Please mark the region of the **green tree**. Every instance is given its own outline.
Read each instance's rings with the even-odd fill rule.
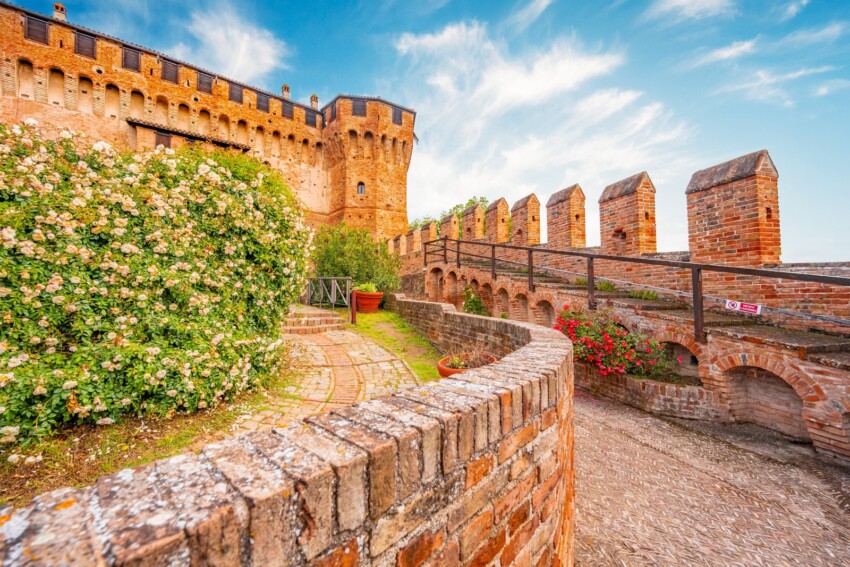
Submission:
[[[399,285],[399,271],[401,260],[399,256],[389,253],[385,243],[375,243],[367,230],[350,228],[344,224],[333,226],[323,226],[316,235],[314,257],[316,275],[320,277],[351,277],[355,286],[372,282],[380,292],[391,292],[397,290]]]
[[[456,215],[460,220],[466,208],[479,204],[486,208],[489,203],[488,198],[481,196],[473,196],[464,203],[457,204],[446,210],[441,213],[438,219],[428,216],[418,218],[410,223],[410,229],[419,229],[431,222],[435,222],[439,223],[442,219],[452,214]]]

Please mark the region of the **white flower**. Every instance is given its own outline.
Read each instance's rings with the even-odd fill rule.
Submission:
[[[178,393],[177,390],[170,390],[165,393],[170,397],[176,397],[177,393]]]
[[[23,124],[27,126],[34,127],[38,126],[38,121],[33,118],[28,118],[23,121]]]
[[[8,436],[15,437],[19,434],[20,430],[20,426],[5,426],[0,429],[0,435],[4,436],[4,437]]]
[[[39,385],[34,389],[33,394],[34,396],[38,396],[46,394],[47,392],[46,388],[42,385]]]
[[[0,298],[2,298],[7,296],[11,294],[12,290],[9,288],[4,287],[0,287]]]
[[[74,388],[77,386],[77,382],[72,380],[69,380],[64,383],[62,387],[65,390],[69,390]]]
[[[7,461],[10,463],[15,464],[20,461],[21,457],[20,455],[16,454],[12,454],[8,456]]]
[[[96,423],[98,425],[110,425],[114,423],[114,420],[108,417],[104,417],[97,420]]]
[[[166,377],[167,371],[163,369],[156,372],[156,377],[160,379],[162,379]]]

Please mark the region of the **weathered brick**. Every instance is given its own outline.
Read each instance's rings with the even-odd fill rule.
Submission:
[[[479,551],[472,557],[466,565],[470,567],[482,567],[488,565],[497,556],[504,546],[506,540],[505,529],[500,529],[496,534],[486,541]]]
[[[512,565],[517,556],[528,543],[538,526],[538,520],[536,516],[523,526],[512,536],[502,552],[500,559],[501,564],[506,565]]]
[[[424,406],[431,406],[444,411],[453,413],[457,419],[457,459],[461,462],[466,462],[473,453],[474,445],[474,411],[472,407],[457,400],[448,400],[443,396],[438,395],[436,391],[418,388],[404,391],[396,396]]]
[[[355,537],[344,544],[333,549],[321,557],[310,563],[311,567],[357,567],[360,563],[360,551]]]
[[[498,453],[498,461],[500,464],[511,458],[514,454],[533,440],[537,434],[539,426],[537,422],[531,422],[521,429],[508,436],[499,444]]]
[[[449,541],[444,547],[444,548],[437,557],[427,563],[427,567],[456,567],[459,563],[459,547],[458,543],[454,541]]]
[[[461,557],[464,560],[471,556],[488,538],[493,524],[493,514],[492,509],[486,509],[469,523],[463,530],[459,538]]]
[[[523,503],[523,504],[512,512],[508,521],[508,533],[512,536],[528,519],[530,515],[530,507],[527,501]]]
[[[495,443],[501,438],[502,420],[502,416],[501,399],[497,395],[477,389],[470,383],[457,380],[445,379],[440,382],[442,387],[454,392],[460,393],[464,393],[470,397],[474,397],[487,403],[488,437],[488,443]]]
[[[470,488],[479,482],[491,472],[494,462],[493,456],[489,454],[486,454],[466,465],[466,489]]]
[[[498,497],[493,504],[495,521],[498,525],[506,518],[511,511],[521,504],[523,500],[529,495],[537,480],[536,471],[530,470],[509,490]]]
[[[459,452],[458,445],[460,436],[459,427],[461,416],[456,413],[395,396],[384,399],[388,404],[437,420],[441,426],[441,441],[442,445],[441,460],[443,474],[449,474],[457,465]]]
[[[418,567],[423,564],[438,550],[442,547],[445,540],[445,530],[439,530],[434,532],[424,532],[417,537],[403,549],[398,552],[397,561],[398,567]]]
[[[456,529],[492,502],[502,490],[507,483],[507,475],[505,471],[497,470],[487,479],[469,491],[465,492],[454,505],[449,508],[448,519],[448,529],[450,534],[454,533]]]

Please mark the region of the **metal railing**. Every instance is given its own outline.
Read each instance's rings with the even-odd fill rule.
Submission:
[[[705,300],[721,301],[717,298],[705,297],[703,290],[703,272],[711,272],[789,280],[839,286],[850,286],[850,278],[844,277],[699,263],[649,258],[599,254],[574,250],[559,250],[453,239],[445,237],[423,243],[423,261],[426,268],[431,258],[436,257],[445,264],[449,264],[449,252],[452,252],[458,269],[462,266],[462,257],[476,258],[489,262],[492,280],[497,280],[497,262],[505,262],[527,268],[528,290],[535,291],[534,256],[549,255],[586,258],[586,287],[588,306],[591,310],[596,308],[596,288],[595,261],[602,260],[616,262],[668,267],[689,270],[691,275],[691,298],[694,314],[694,338],[699,342],[705,342]],[[850,320],[828,316],[774,309],[776,313],[830,322],[850,326]],[[526,264],[497,258],[497,249],[528,252]],[[489,249],[489,255],[461,251],[463,246]],[[650,288],[656,290],[682,296],[682,292],[655,287]],[[541,266],[540,271],[562,271]],[[626,282],[636,287],[649,287],[634,283]]]
[[[306,304],[322,306],[326,304],[332,307],[351,307],[351,277],[312,277],[307,279],[307,285],[305,299]]]

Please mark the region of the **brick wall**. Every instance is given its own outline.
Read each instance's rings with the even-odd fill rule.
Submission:
[[[408,301],[402,295],[387,298],[406,319],[442,344],[469,336],[504,357],[497,363],[393,396],[379,398],[293,423],[287,428],[255,432],[206,446],[198,455],[186,454],[100,478],[93,487],[57,490],[37,497],[31,506],[17,510],[0,506],[0,563],[44,565],[163,564],[244,565],[442,565],[572,565],[574,499],[571,344],[554,332],[516,323],[459,315],[447,306]]]
[[[575,184],[553,194],[547,202],[547,219],[548,247],[558,249],[584,248],[586,244],[585,213],[585,196],[580,186]]]
[[[503,198],[499,198],[488,206],[485,213],[486,235],[487,242],[498,243],[502,243],[507,242],[510,238],[510,222],[511,224],[510,210],[507,201]]]
[[[464,240],[474,240],[483,239],[485,234],[484,218],[485,210],[482,205],[478,204],[468,207],[463,213],[461,223],[461,231]]]
[[[606,187],[599,200],[601,245],[603,253],[619,255],[635,255],[656,253],[655,188],[646,171]]]
[[[536,195],[532,194],[521,199],[515,203],[511,209],[511,217],[512,227],[511,244],[518,246],[535,246],[540,244],[540,203]]]

